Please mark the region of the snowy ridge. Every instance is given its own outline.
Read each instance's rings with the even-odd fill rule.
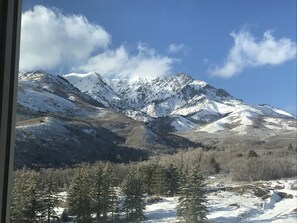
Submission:
[[[57,77],[54,77],[50,75],[46,75],[39,71],[32,73],[25,73],[19,76],[18,85],[18,104],[23,107],[28,109],[34,112],[45,113],[58,114],[62,112],[65,114],[86,115],[86,113],[77,107],[75,103],[76,99],[77,99],[75,95],[70,94],[64,97],[57,94],[55,89],[60,88],[67,90],[67,87],[63,83],[58,81]]]
[[[108,107],[117,108],[118,106],[126,108],[125,103],[123,103],[122,98],[114,92],[112,88],[108,85],[106,83],[100,75],[100,74],[93,72],[85,74],[72,73],[62,76],[66,79],[75,87],[79,89],[81,92],[86,93],[99,102]]]
[[[174,127],[175,131],[188,131],[194,129],[197,131],[204,131],[212,133],[224,130],[230,130],[244,134],[248,131],[248,127],[259,127],[259,119],[263,119],[263,117],[274,118],[267,123],[261,126],[276,131],[286,129],[292,130],[296,129],[296,125],[292,124],[290,120],[296,121],[296,117],[279,109],[274,108],[268,105],[253,106],[236,99],[223,89],[217,89],[203,81],[195,80],[188,75],[181,73],[174,75],[158,77],[152,80],[140,79],[131,81],[127,80],[114,79],[108,80],[96,73],[81,74],[73,73],[62,76],[81,91],[89,95],[106,106],[121,111],[128,116],[136,120],[148,123],[162,117],[169,117],[173,118],[170,126]],[[176,117],[179,117],[177,121]],[[285,121],[279,121],[285,119]]]
[[[105,80],[99,75],[95,73],[90,73],[88,74],[71,74],[63,75],[68,81],[83,92],[85,92],[96,99],[98,97],[102,98],[104,96],[106,101],[105,104],[116,107],[121,107],[119,103],[120,99],[128,105],[130,109],[144,112],[152,117],[164,117],[176,113],[176,110],[196,105],[206,98],[217,101],[233,99],[231,95],[221,89],[216,89],[205,82],[194,80],[189,76],[184,74],[179,74],[171,76],[158,77],[152,80],[141,79],[133,81],[115,79],[109,80]],[[184,111],[179,115],[188,115],[191,111]],[[126,108],[122,106],[122,110],[126,110]]]
[[[162,124],[169,131],[199,131],[211,133],[216,133],[222,131],[229,131],[242,135],[252,131],[258,132],[263,130],[267,131],[268,136],[284,130],[291,131],[297,131],[296,117],[279,109],[266,105],[253,106],[236,99],[222,89],[217,89],[203,81],[195,80],[188,75],[184,74],[179,74],[159,77],[151,80],[141,79],[132,81],[115,79],[109,80],[103,78],[100,74],[93,72],[84,74],[74,73],[58,76],[47,74],[41,71],[31,73],[23,73],[19,75],[19,95],[18,104],[35,112],[57,114],[66,114],[78,116],[90,115],[85,110],[78,106],[80,101],[93,99],[97,103],[121,112],[127,116],[141,122],[148,123],[157,123],[160,118],[169,118]]]

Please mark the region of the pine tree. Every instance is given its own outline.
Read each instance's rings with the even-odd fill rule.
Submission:
[[[38,184],[38,189],[40,208],[40,212],[47,222],[50,223],[50,219],[54,217],[58,217],[55,212],[54,209],[57,205],[59,202],[59,198],[57,197],[58,187],[56,178],[54,177],[53,170],[47,170],[44,174],[40,175],[42,176]]]
[[[67,222],[71,219],[69,217],[68,210],[67,209],[64,209],[60,217],[60,220],[63,222]]]
[[[111,164],[104,164],[101,162],[96,162],[93,168],[92,175],[92,190],[93,204],[94,212],[96,213],[97,221],[99,222],[102,214],[103,220],[104,221],[106,221],[108,212],[111,212],[112,218],[114,213],[116,209],[117,199],[115,191],[115,175],[110,165]]]
[[[201,174],[199,169],[199,165],[195,165],[188,173],[186,173],[182,180],[180,190],[180,195],[177,207],[177,216],[182,222],[191,223],[201,223],[206,221],[207,217],[206,216],[207,212],[206,201],[207,203],[203,180],[203,176]]]
[[[103,172],[104,170],[104,166],[102,162],[96,162],[93,167],[92,170],[92,185],[93,191],[92,189],[93,205],[93,209],[96,214],[97,221],[99,222],[100,220],[101,214],[103,214],[104,205],[105,205],[103,201],[104,180],[104,176]]]
[[[115,212],[118,212],[118,198],[115,190],[116,182],[116,176],[110,164],[106,164],[103,173],[104,173],[103,178],[105,179],[104,188],[104,194],[103,199],[105,204],[106,204],[104,209],[103,210],[103,214],[105,221],[107,217],[107,213],[109,212],[111,213],[111,217],[113,220]]]
[[[18,222],[22,222],[27,223],[36,221],[38,216],[37,215],[39,207],[38,206],[37,184],[37,180],[38,174],[34,171],[30,171],[23,169],[15,173],[12,194],[11,215],[11,219]]]
[[[221,170],[220,164],[218,163],[214,157],[215,156],[211,156],[210,160],[209,161],[210,169],[212,169],[215,174],[219,173]],[[212,174],[212,171],[211,172]]]
[[[118,219],[119,217],[120,208],[119,205],[119,199],[118,194],[117,194],[115,189],[114,189],[111,194],[110,199],[111,199],[110,202],[110,206],[111,220],[113,221]]]
[[[131,169],[125,179],[122,186],[122,191],[124,195],[124,204],[123,206],[128,218],[135,220],[136,219],[143,219],[144,216],[143,211],[145,207],[144,204],[144,195],[145,191],[143,185],[142,178],[140,173],[139,170],[135,169]]]
[[[87,223],[91,222],[92,204],[91,190],[90,173],[90,167],[87,165],[83,165],[82,167],[78,168],[78,169],[74,176],[69,189],[68,192],[67,202],[68,206],[69,212],[72,215],[76,215],[77,222],[80,223]]]
[[[151,180],[151,188],[152,194],[157,195],[163,195],[165,194],[166,186],[165,175],[165,171],[163,166],[159,164],[155,164],[154,167],[154,171]]]
[[[153,163],[148,163],[150,164],[145,164],[140,166],[139,170],[142,174],[143,183],[144,185],[145,191],[148,195],[152,195],[153,193],[152,182],[152,178],[155,171],[155,164]]]
[[[167,194],[170,196],[175,196],[175,194],[177,194],[179,186],[180,173],[179,172],[177,168],[177,167],[172,164],[170,164],[165,170],[165,178],[167,190]]]

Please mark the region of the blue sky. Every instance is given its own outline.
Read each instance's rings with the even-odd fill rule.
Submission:
[[[149,78],[166,73],[171,74],[182,72],[186,73],[197,79],[203,80],[214,86],[225,89],[235,97],[242,99],[247,103],[258,104],[266,103],[296,114],[296,0],[154,0],[71,0],[66,1],[56,0],[23,0],[23,19],[21,55],[21,70],[43,69],[53,73],[86,72],[93,70],[100,72],[103,76],[114,78],[133,78],[140,76]]]

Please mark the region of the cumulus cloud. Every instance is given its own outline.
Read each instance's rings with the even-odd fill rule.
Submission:
[[[50,9],[43,6],[36,6],[31,10],[25,11],[22,16],[21,40],[20,59],[20,70],[28,71],[36,69],[53,69],[62,66],[73,64],[81,63],[87,60],[94,51],[99,50],[106,49],[111,41],[111,37],[109,33],[104,30],[101,26],[90,23],[83,15],[64,15],[59,11],[54,9]]]
[[[123,45],[118,48],[114,50],[108,50],[95,56],[90,58],[86,64],[86,65],[80,67],[80,70],[87,72],[91,71],[95,71],[109,78],[114,78],[137,79],[142,78],[151,79],[163,75],[171,73],[173,64],[178,59],[171,58],[164,56],[158,54],[155,49],[151,48],[146,44],[140,42],[137,47],[138,53],[135,55],[130,54],[128,50]]]
[[[150,79],[162,75],[170,73],[172,69],[173,64],[177,59],[172,58],[158,54],[156,50],[143,43],[139,42],[136,53],[130,53],[124,45],[114,49],[110,49],[109,46],[111,42],[111,35],[100,26],[89,22],[86,17],[79,15],[65,15],[57,9],[50,9],[39,5],[30,10],[24,12],[22,18],[21,38],[20,67],[20,71],[30,71],[38,69],[42,69],[48,71],[82,71],[86,72],[95,71],[106,77],[113,78],[124,78],[131,79],[146,78]]]
[[[210,71],[211,75],[217,76],[225,78],[229,78],[238,73],[239,73],[248,67],[253,67],[267,65],[277,65],[296,58],[296,43],[287,38],[283,38],[277,39],[273,36],[271,31],[266,31],[263,35],[262,40],[257,41],[251,33],[247,31],[241,31],[238,33],[231,33],[231,35],[234,39],[234,46],[230,50],[227,58],[224,64],[220,66],[215,65]]]
[[[183,44],[170,44],[168,47],[167,51],[170,53],[178,53],[183,51],[184,53],[185,49],[185,45]]]

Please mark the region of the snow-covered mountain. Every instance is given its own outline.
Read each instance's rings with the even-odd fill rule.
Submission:
[[[131,81],[125,80],[108,80],[96,73],[79,74],[75,73],[59,76],[53,75],[40,71],[19,74],[16,136],[15,167],[29,166],[51,166],[72,165],[85,161],[106,160],[123,162],[131,160],[138,160],[154,154],[172,153],[180,149],[202,147],[206,149],[214,148],[231,147],[249,148],[255,146],[284,148],[291,144],[296,145],[297,121],[295,116],[267,105],[253,106],[236,99],[224,90],[216,88],[202,81],[194,80],[190,76],[183,74],[159,77],[155,79]]]
[[[179,148],[195,147],[201,145],[179,136],[167,134],[161,134],[157,132],[151,127],[142,122],[134,120],[122,113],[110,108],[106,102],[98,97],[93,98],[72,85],[63,77],[49,74],[41,71],[36,72],[19,74],[18,89],[16,133],[15,160],[15,168],[21,168],[22,166],[33,167],[40,167],[74,165],[81,162],[90,162],[98,160],[107,160],[115,162],[125,162],[136,160],[145,159],[148,155],[175,151]],[[102,92],[102,98],[109,96],[107,91],[112,93],[112,89],[107,87],[103,83]],[[115,96],[114,103],[117,100]],[[120,101],[118,105],[122,105]]]
[[[181,73],[175,75],[159,77],[151,80],[141,79],[134,81],[114,79],[110,80],[104,78],[96,73],[80,74],[72,73],[63,75],[71,84],[101,103],[109,107],[122,112],[133,119],[149,123],[155,123],[161,119],[171,131],[185,131],[189,130],[202,131],[212,133],[224,130],[231,130],[240,134],[245,134],[249,127],[259,128],[277,131],[290,130],[296,130],[296,117],[284,111],[272,107],[268,105],[258,105],[260,106],[249,105],[240,100],[236,99],[223,89],[218,89],[210,85],[203,81],[195,80],[188,75]],[[167,118],[167,122],[163,120]]]

